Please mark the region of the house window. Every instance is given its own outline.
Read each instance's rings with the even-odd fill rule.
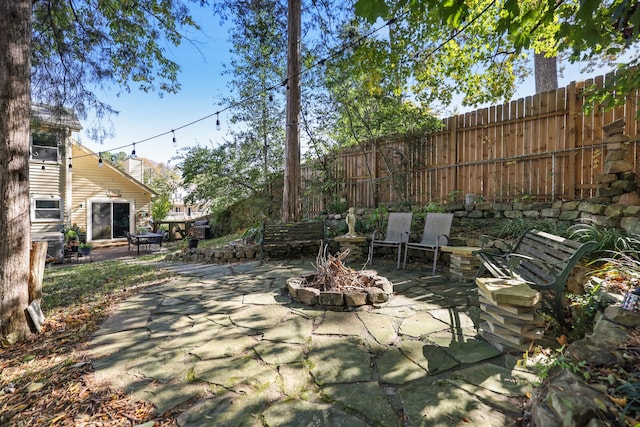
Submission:
[[[60,199],[54,199],[48,198],[46,199],[33,199],[32,208],[32,219],[36,221],[63,220],[63,213],[62,204]]]
[[[58,142],[56,134],[35,132],[32,134],[31,153],[32,160],[52,162],[58,162]]]

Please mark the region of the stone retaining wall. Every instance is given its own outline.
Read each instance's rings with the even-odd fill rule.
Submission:
[[[172,261],[196,262],[209,263],[230,263],[255,259],[260,257],[259,246],[252,244],[243,245],[227,245],[221,249],[201,249],[197,248],[191,249],[186,249],[181,252],[168,254],[166,259]]]
[[[620,228],[629,233],[640,234],[640,205],[628,205],[620,203],[607,204],[590,201],[558,201],[556,202],[528,202],[498,203],[482,202],[470,204],[461,203],[444,206],[444,211],[453,212],[457,220],[475,221],[514,219],[546,219],[573,222],[581,218],[602,226]],[[228,245],[221,249],[189,249],[184,252],[168,255],[167,259],[185,261],[215,263],[236,262],[249,259],[260,259],[260,245],[250,244]],[[298,247],[293,243],[266,251],[264,258],[313,257],[317,252],[317,245],[310,247]],[[326,220],[331,235],[335,235],[342,227],[346,214],[328,214]],[[339,251],[339,244],[332,239],[328,242],[330,254]],[[356,209],[356,215],[360,220],[367,217],[367,209]],[[463,241],[452,240],[450,244],[463,246],[478,243],[462,240]],[[420,227],[415,227],[413,239],[419,239]]]
[[[171,261],[212,263],[229,263],[240,262],[249,260],[260,259],[260,245],[254,244],[234,244],[232,245],[226,245],[220,249],[185,249],[181,252],[168,254],[165,259]],[[318,244],[303,244],[296,242],[290,243],[270,244],[263,255],[263,259],[268,259],[272,258],[277,259],[309,257],[315,257],[318,252]],[[336,248],[338,244],[332,240],[329,244],[331,253],[335,253]]]
[[[445,211],[454,213],[455,218],[473,221],[509,219],[547,219],[572,222],[581,219],[587,220],[601,226],[620,228],[629,233],[640,233],[640,205],[633,205],[618,203],[608,203],[589,201],[557,201],[555,202],[523,202],[501,203],[481,202],[470,204],[459,203],[442,206]],[[342,214],[328,214],[326,220],[330,228],[339,229],[346,215]],[[366,219],[368,210],[363,209],[356,209],[356,216],[360,219]]]
[[[562,221],[575,221],[581,219],[588,220],[598,225],[609,227],[621,228],[630,233],[640,233],[640,205],[627,205],[618,203],[609,204],[586,201],[558,201],[556,202],[538,202],[526,203],[522,202],[506,203],[495,203],[483,202],[470,205],[461,204],[445,206],[445,210],[453,212],[456,218],[477,219],[521,219],[525,218],[536,219],[556,219]]]
[[[612,384],[590,384],[580,374],[584,372],[584,366],[578,374],[558,368],[550,372],[548,378],[535,389],[526,411],[525,421],[537,426],[590,425],[588,426],[617,425],[621,408],[616,406],[610,398]],[[618,303],[606,308],[604,313],[600,313],[592,334],[569,345],[564,353],[574,366],[584,361],[593,371],[600,368],[621,367],[630,372],[634,371],[631,366],[634,362],[634,358],[628,358],[632,354],[623,355],[628,341],[630,330],[640,326],[640,314],[624,310]],[[617,384],[623,383],[629,378],[614,379]],[[567,424],[568,419],[571,423]]]

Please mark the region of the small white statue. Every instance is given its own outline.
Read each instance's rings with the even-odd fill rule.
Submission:
[[[346,222],[348,226],[348,233],[344,236],[347,237],[357,237],[355,230],[356,219],[355,214],[354,215],[355,210],[353,207],[349,208],[348,213],[346,217]]]

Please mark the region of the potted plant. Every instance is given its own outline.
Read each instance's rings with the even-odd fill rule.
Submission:
[[[83,243],[78,246],[80,252],[83,256],[87,256],[90,255],[93,245],[89,243]]]
[[[199,240],[199,239],[195,231],[191,227],[187,232],[185,238],[187,241],[187,245],[188,249],[197,248]]]
[[[70,229],[65,232],[65,242],[70,249],[78,246],[79,242],[79,239],[77,231],[73,229]]]

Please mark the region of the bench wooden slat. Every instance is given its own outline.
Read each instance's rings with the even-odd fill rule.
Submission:
[[[263,224],[263,233],[261,247],[263,256],[265,249],[274,250],[284,253],[288,256],[306,245],[315,244],[322,245],[326,237],[326,226],[324,221],[307,221],[303,222],[280,224]]]

